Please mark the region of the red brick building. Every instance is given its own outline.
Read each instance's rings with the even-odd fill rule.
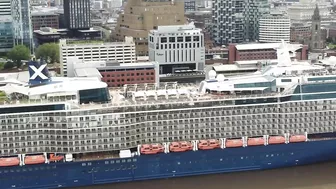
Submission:
[[[32,20],[33,30],[38,30],[43,27],[48,27],[58,29],[59,27],[59,15],[53,12],[33,12],[32,15]]]
[[[293,24],[290,28],[290,42],[294,42],[305,43],[303,42],[309,43],[309,41],[311,34],[311,27],[310,25],[298,24]]]
[[[277,56],[275,48],[279,47],[279,43],[258,43],[256,44],[229,44],[228,49],[229,53],[228,58],[228,63],[232,63],[236,61],[249,60],[268,60],[277,59]],[[296,53],[296,59],[301,60],[307,60],[308,58],[308,46],[306,45],[302,45],[302,47],[297,50]],[[299,46],[301,45],[300,44],[294,44],[292,45]]]
[[[159,81],[158,69],[156,64],[152,62],[145,62],[143,63],[129,63],[114,65],[108,65],[104,67],[99,67],[97,68],[100,73],[102,76],[101,80],[107,83],[109,87],[121,87],[126,84],[132,84],[151,83],[155,83]]]

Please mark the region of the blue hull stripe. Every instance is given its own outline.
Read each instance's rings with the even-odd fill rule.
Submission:
[[[336,160],[336,140],[310,141],[309,142],[263,146],[258,146],[241,148],[221,149],[201,151],[197,151],[152,155],[145,155],[124,159],[113,159],[79,162],[57,163],[0,168],[0,177],[1,189],[13,188],[28,189],[45,189],[67,187],[86,186],[90,185],[154,179],[189,176],[205,174],[224,173],[241,171],[260,170],[316,163],[326,161]]]

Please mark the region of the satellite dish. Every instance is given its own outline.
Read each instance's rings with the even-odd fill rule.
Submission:
[[[215,70],[210,70],[208,73],[209,79],[215,79],[217,74]]]
[[[222,74],[217,75],[217,79],[216,77],[217,81],[224,81],[225,80],[225,76]]]

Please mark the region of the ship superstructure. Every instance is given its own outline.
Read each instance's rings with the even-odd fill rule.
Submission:
[[[336,106],[336,75],[333,68],[290,60],[286,43],[281,43],[278,50],[279,64],[265,67],[253,74],[231,77],[217,75],[213,70],[209,75],[209,79],[204,81],[198,86],[179,87],[176,83],[167,83],[163,85],[147,84],[142,87],[138,85],[126,85],[122,91],[108,91],[107,85],[94,78],[52,78],[47,75],[42,64],[31,63],[31,81],[26,85],[10,82],[1,89],[9,92],[10,101],[0,108],[1,125],[0,130],[0,177],[2,167],[24,167],[51,163],[56,175],[64,171],[69,175],[65,178],[60,177],[57,187],[82,185],[200,174],[272,168],[332,159],[336,157],[334,153],[321,157],[320,153],[311,153],[312,147],[325,142],[320,152],[327,153],[336,141],[334,141]],[[69,167],[83,171],[82,175],[71,171]],[[56,187],[55,183],[45,188]],[[280,158],[267,159],[275,155]],[[301,155],[304,150],[307,156]]]

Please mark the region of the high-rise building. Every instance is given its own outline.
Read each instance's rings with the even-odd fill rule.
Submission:
[[[269,12],[269,4],[267,0],[237,0],[233,1],[229,0],[212,0],[212,9],[213,13],[211,33],[212,37],[217,44],[226,45],[230,43],[239,43],[258,40],[259,34],[259,20],[262,15]]]
[[[11,14],[11,0],[0,0],[0,16],[2,15],[6,15],[10,16]]]
[[[265,15],[263,15],[259,23],[259,42],[268,43],[272,43],[281,42],[281,40],[284,40],[287,44],[290,40],[290,20],[289,16],[281,13],[276,13],[275,12]]]
[[[13,46],[13,39],[12,22],[12,18],[9,16],[1,15],[3,16],[0,16],[0,53],[7,53]]]
[[[136,46],[136,52],[138,56],[148,56],[148,32],[153,29],[157,29],[158,26],[165,25],[183,25],[186,21],[184,15],[184,2],[177,2],[170,0],[128,0],[124,8],[124,13],[120,14],[118,18],[117,25],[115,28],[114,34],[112,36],[113,40],[120,41],[124,40],[124,36],[131,36],[134,38]]]
[[[33,52],[34,47],[33,44],[33,34],[31,16],[31,12],[30,8],[31,8],[30,4],[30,0],[11,0],[11,7],[13,22],[13,30],[14,44],[17,45],[21,45],[19,44],[25,45]]]
[[[189,12],[196,11],[196,1],[194,0],[185,0],[184,3],[184,8],[185,12]]]
[[[175,71],[187,70],[191,70],[204,71],[205,59],[205,55],[204,36],[201,30],[195,27],[193,23],[188,25],[164,26],[158,26],[158,29],[150,31],[149,36],[149,60],[158,62],[159,66],[160,74],[169,74],[177,72]]]
[[[64,5],[63,3],[64,10],[64,14],[66,23],[66,27],[71,30],[88,29],[91,27],[91,21],[90,4],[90,0],[64,0]]]
[[[229,0],[212,0],[212,12],[213,12],[211,33],[212,37],[216,44],[220,44],[225,45],[231,43],[239,43],[244,42],[245,35],[244,33],[245,25],[244,10],[244,6],[245,0],[237,0],[233,1]]]
[[[259,21],[263,14],[268,14],[270,10],[270,5],[268,1],[269,0],[245,0],[244,16],[245,18],[245,41],[249,41],[252,42],[257,41],[259,38]]]

